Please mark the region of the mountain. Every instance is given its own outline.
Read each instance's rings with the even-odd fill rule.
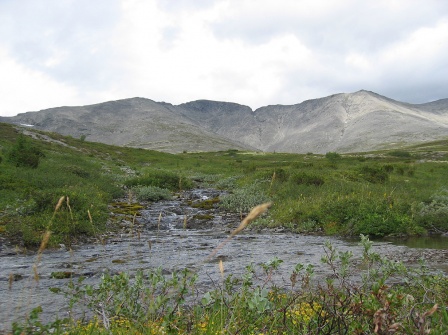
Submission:
[[[357,152],[396,147],[406,144],[419,143],[448,137],[448,98],[424,104],[412,104],[396,101],[369,91],[362,90],[354,93],[342,93],[318,99],[309,100],[293,105],[274,105],[262,107],[252,111],[250,107],[234,103],[200,100],[177,105],[140,98],[134,98],[79,107],[61,107],[20,114],[14,117],[0,118],[1,122],[32,125],[38,129],[55,132],[76,137],[85,136],[87,140],[125,146],[139,147],[170,152],[193,151],[209,151],[233,149],[307,153],[305,152],[324,153],[331,151],[342,152]]]
[[[149,99],[139,98],[133,98],[78,107],[60,107],[43,110],[36,112],[28,112],[9,118],[0,118],[1,122],[32,126],[36,129],[54,132],[79,138],[83,136],[89,141],[98,142],[122,146],[138,147],[168,152],[226,150],[230,148],[245,150],[258,150],[249,146],[213,133],[204,128],[200,127],[189,119],[181,115],[172,104],[156,102]]]

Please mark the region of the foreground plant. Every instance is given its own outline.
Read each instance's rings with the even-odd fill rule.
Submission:
[[[430,272],[424,265],[414,268],[407,268],[401,263],[391,261],[372,251],[372,242],[361,235],[362,256],[356,258],[349,252],[339,252],[328,242],[325,247],[321,266],[331,271],[323,280],[317,280],[314,266],[302,264],[296,265],[286,283],[284,274],[280,270],[281,260],[276,258],[258,267],[253,265],[247,266],[245,274],[240,277],[229,275],[213,288],[202,293],[196,283],[197,275],[188,269],[165,276],[160,268],[137,272],[134,279],[125,273],[112,276],[104,275],[99,286],[84,285],[82,278],[77,282],[72,282],[64,292],[70,299],[70,307],[81,306],[92,319],[85,322],[73,318],[44,325],[38,321],[38,309],[24,325],[14,325],[14,333],[117,334],[444,334],[448,333],[448,278],[442,275]]]

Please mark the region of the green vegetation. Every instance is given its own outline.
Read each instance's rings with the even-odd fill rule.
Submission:
[[[137,195],[138,200],[143,201],[157,201],[171,198],[171,193],[168,189],[155,186],[139,186],[134,189],[134,191]]]
[[[170,198],[170,193],[188,189],[198,185],[226,190],[230,193],[220,199],[219,205],[224,210],[244,213],[261,202],[272,201],[273,205],[267,217],[258,220],[256,224],[269,227],[282,226],[297,232],[350,235],[367,234],[372,236],[428,234],[448,231],[448,202],[446,194],[448,187],[448,174],[447,163],[448,141],[441,141],[400,150],[351,155],[330,152],[325,155],[240,152],[236,150],[208,153],[185,153],[176,155],[140,149],[116,147],[49,133],[33,132],[33,137],[22,135],[20,129],[6,124],[0,124],[0,233],[27,247],[38,247],[45,231],[49,229],[52,234],[48,245],[69,244],[112,228],[108,206],[116,199],[124,198],[129,200],[152,201]],[[54,206],[62,196],[67,197],[56,213]]]
[[[77,321],[70,318],[43,324],[39,321],[39,308],[34,310],[27,322],[13,324],[14,334],[238,334],[441,334],[448,333],[448,278],[428,272],[424,265],[411,269],[400,263],[388,261],[372,250],[372,242],[361,235],[362,256],[356,259],[350,252],[339,252],[329,243],[324,247],[321,267],[330,271],[327,279],[320,282],[316,281],[313,266],[299,263],[291,270],[288,283],[280,288],[272,280],[279,274],[282,261],[278,257],[258,266],[250,264],[242,276],[224,276],[224,266],[221,266],[222,281],[210,290],[198,294],[197,275],[193,270],[185,269],[165,276],[160,268],[137,272],[134,280],[125,272],[113,276],[105,274],[97,286],[84,284],[82,276],[77,281],[71,280],[66,288],[52,290],[69,298],[70,309],[80,304],[96,317],[88,321]],[[63,278],[58,272],[57,278]]]
[[[179,159],[175,156],[152,151],[116,147],[83,141],[53,133],[45,133],[50,140],[35,131],[33,138],[21,134],[21,130],[7,124],[0,124],[0,156],[6,158],[1,160],[0,171],[0,234],[5,235],[19,245],[36,249],[41,243],[44,233],[48,230],[52,232],[48,247],[57,246],[62,243],[68,246],[81,240],[98,235],[106,229],[114,229],[109,220],[109,207],[113,200],[128,196],[123,183],[150,174],[145,171],[147,164],[163,162],[160,170],[164,171],[163,166],[176,164]],[[189,180],[177,177],[176,184],[185,187],[192,184]],[[55,205],[62,196],[64,200],[56,212]],[[168,176],[172,177],[176,173],[166,170]],[[138,196],[144,196],[141,191]],[[175,188],[169,184],[170,189]]]
[[[33,137],[22,135],[20,128],[0,123],[0,234],[23,246],[43,249],[63,243],[68,245],[115,228],[110,213],[135,217],[143,206],[135,201],[154,201],[170,198],[173,193],[197,186],[212,187],[228,191],[228,195],[191,204],[201,208],[219,207],[223,210],[244,213],[257,204],[268,201],[273,203],[269,213],[252,224],[261,227],[282,226],[294,232],[376,236],[439,233],[448,231],[448,140],[412,147],[398,151],[351,155],[332,153],[321,155],[312,154],[252,153],[230,150],[221,152],[170,154],[140,149],[116,147],[49,133],[33,132]],[[265,334],[411,334],[447,334],[448,281],[446,277],[431,272],[423,265],[414,269],[381,257],[371,250],[371,241],[362,236],[362,260],[347,252],[337,252],[330,244],[325,247],[321,265],[331,270],[332,275],[322,282],[315,281],[313,267],[299,264],[290,272],[290,289],[280,288],[271,280],[280,270],[281,260],[276,258],[260,267],[250,264],[243,276],[229,275],[212,289],[198,295],[195,271],[187,269],[164,276],[159,268],[139,273],[132,279],[129,274],[104,275],[99,286],[85,285],[82,276],[77,283],[70,272],[52,272],[51,277],[71,281],[67,289],[51,288],[52,292],[63,293],[70,298],[70,307],[81,304],[97,317],[83,322],[69,319],[44,324],[39,321],[39,307],[24,322],[14,325],[14,334]],[[204,215],[195,218],[199,220],[213,219]],[[122,263],[126,260],[114,259],[113,263]]]
[[[27,167],[36,168],[38,167],[40,158],[45,156],[37,147],[32,144],[30,139],[23,135],[19,135],[16,140],[16,144],[11,147],[7,153],[7,157],[9,161],[17,167]]]

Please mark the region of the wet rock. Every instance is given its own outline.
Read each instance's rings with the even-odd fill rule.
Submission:
[[[11,281],[15,281],[13,282],[21,280],[25,277],[21,274],[15,273],[14,274],[10,274],[9,279]]]

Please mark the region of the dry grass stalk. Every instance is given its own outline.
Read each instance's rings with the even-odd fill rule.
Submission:
[[[72,210],[70,204],[69,198],[67,195],[66,199],[66,203],[69,210],[72,221],[74,220]]]
[[[38,250],[38,255],[43,254],[41,253],[45,250],[49,240],[51,236],[51,231],[47,230],[44,234],[43,239],[42,238],[41,244]]]
[[[272,204],[270,201],[269,203],[265,203],[254,207],[246,217],[235,230],[233,230],[228,238],[219,245],[214,250],[206,259],[206,261],[210,260],[218,251],[236,235],[246,228],[249,224],[259,216],[265,212],[267,211],[267,210]]]
[[[59,210],[62,205],[63,201],[65,200],[65,196],[61,196],[55,208],[55,212],[54,210],[55,213]]]
[[[431,333],[429,327],[428,329],[427,318],[432,315],[437,311],[439,307],[436,303],[432,308],[421,315],[417,313],[415,313],[415,317],[413,317],[413,321],[418,330],[418,335],[422,334],[422,335]],[[413,312],[410,313],[413,314]]]
[[[224,279],[224,268],[222,259],[220,259],[219,264],[219,268],[221,275],[222,279]]]
[[[39,282],[39,277],[37,269],[37,265],[35,263],[33,266],[33,276],[35,281],[38,282]]]
[[[274,170],[271,180],[270,187],[269,189],[271,190],[276,178],[276,174]]]
[[[37,269],[37,267],[41,259],[43,251],[45,250],[48,244],[51,234],[50,227],[57,212],[62,206],[63,203],[66,198],[65,196],[61,196],[56,205],[55,208],[53,215],[48,224],[47,229],[44,234],[39,248],[37,253],[37,257],[33,267],[34,278],[37,283],[39,281],[39,277]],[[69,207],[69,200],[67,196],[67,204]]]

